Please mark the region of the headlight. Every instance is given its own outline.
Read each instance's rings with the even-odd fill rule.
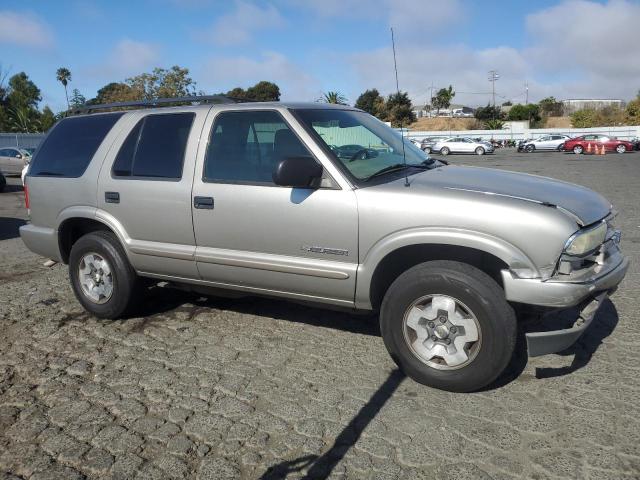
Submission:
[[[565,252],[571,255],[581,256],[594,250],[604,242],[607,231],[607,224],[602,221],[599,225],[576,233],[569,239],[565,248]]]

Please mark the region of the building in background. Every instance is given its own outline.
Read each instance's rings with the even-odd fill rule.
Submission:
[[[623,100],[617,99],[568,99],[566,100],[562,100],[564,115],[569,115],[579,110],[586,109],[590,109],[599,110],[606,107],[616,107],[621,108],[625,106]]]

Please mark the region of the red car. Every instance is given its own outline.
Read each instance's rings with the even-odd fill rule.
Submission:
[[[628,151],[633,151],[634,146],[633,143],[608,136],[599,134],[590,134],[581,136],[565,141],[563,151],[572,151],[577,154],[588,153],[591,151],[599,154],[604,144],[605,152],[611,152],[624,153]],[[594,152],[595,148],[597,148],[599,152]]]

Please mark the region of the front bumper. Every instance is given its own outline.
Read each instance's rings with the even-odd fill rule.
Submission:
[[[526,336],[528,355],[532,357],[560,352],[573,345],[586,330],[592,322],[599,308],[608,297],[608,293],[604,292],[587,302],[580,312],[577,320],[571,328],[561,330],[527,333]]]

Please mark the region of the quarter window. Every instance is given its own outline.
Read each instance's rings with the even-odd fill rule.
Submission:
[[[285,122],[279,113],[272,111],[245,111],[241,112],[223,112],[218,114],[212,128],[204,167],[203,180],[211,182],[273,185],[272,175],[279,162],[288,157],[311,157],[311,154]]]
[[[194,113],[176,113],[174,114],[157,114],[149,115],[140,120],[127,136],[118,153],[112,169],[113,177],[133,177],[151,179],[181,179],[187,141],[194,117]]]

